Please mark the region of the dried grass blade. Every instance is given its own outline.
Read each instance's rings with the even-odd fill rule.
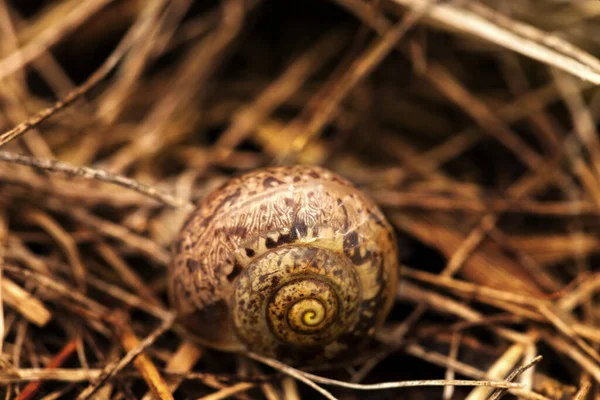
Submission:
[[[600,85],[600,62],[591,55],[555,36],[539,30],[533,26],[512,20],[510,29],[499,25],[470,10],[461,7],[451,2],[443,2],[433,6],[428,13],[429,17],[455,30],[466,32],[478,37],[568,72],[584,80]],[[577,59],[570,55],[565,54],[547,46],[547,42],[544,37],[563,46],[568,46],[584,56]],[[390,0],[393,2],[412,9],[421,8],[422,0]],[[523,27],[536,35],[527,37],[522,35]],[[482,14],[483,6],[478,6],[478,11]],[[514,27],[520,28],[516,33]]]

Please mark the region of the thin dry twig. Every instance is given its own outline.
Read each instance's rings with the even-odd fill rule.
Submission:
[[[542,356],[538,356],[525,364],[521,366],[511,373],[506,379],[508,382],[513,382],[528,369],[533,367],[536,364],[540,362],[543,358]],[[504,389],[499,389],[492,393],[488,400],[498,400],[505,395],[507,391]]]
[[[4,151],[0,151],[0,161],[4,161],[28,166],[54,172],[59,172],[74,176],[78,176],[85,179],[102,181],[115,184],[142,194],[158,201],[168,206],[190,211],[194,208],[193,204],[160,191],[153,186],[147,185],[130,178],[104,170],[83,166],[78,166],[54,160],[42,159],[12,153]]]
[[[305,373],[289,366],[274,359],[269,358],[261,356],[257,354],[249,352],[250,353],[246,353],[248,357],[271,367],[287,375],[296,379],[319,392],[326,398],[332,400],[336,400],[336,398],[329,392],[313,382],[313,380],[306,377]]]
[[[457,386],[476,386],[493,387],[511,389],[522,388],[521,384],[503,381],[494,381],[454,380],[422,380],[412,381],[386,382],[374,384],[362,384],[347,382],[326,378],[298,370],[278,361],[274,359],[266,358],[253,353],[246,353],[249,357],[267,365],[306,383],[307,380],[323,384],[337,386],[357,390],[382,390],[394,388],[403,388],[421,386],[446,386],[450,385]]]

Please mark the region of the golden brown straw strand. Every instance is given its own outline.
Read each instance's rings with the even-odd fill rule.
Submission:
[[[82,306],[98,317],[102,317],[108,313],[108,309],[101,304],[95,301],[90,299],[84,295],[61,283],[52,277],[44,275],[38,272],[31,271],[26,269],[10,265],[6,265],[4,270],[16,275],[33,281],[40,285],[52,290],[78,305]]]
[[[301,400],[300,395],[298,392],[297,381],[290,377],[283,377],[282,380],[282,388],[284,392],[284,398],[287,400]]]
[[[75,382],[90,381],[97,378],[101,373],[101,369],[86,369],[64,368],[22,368],[12,371],[0,371],[0,383],[5,384],[32,381],[44,381]]]
[[[256,386],[256,384],[247,382],[241,382],[231,386],[223,388],[209,395],[198,398],[197,400],[218,400],[227,398],[241,392],[246,391]]]
[[[588,374],[586,374],[581,385],[581,386],[578,391],[573,398],[573,400],[582,400],[587,398],[589,391],[590,390],[592,386],[592,382]]]
[[[140,353],[133,361],[133,363],[140,373],[156,397],[162,400],[175,400],[165,381],[150,358],[146,353]],[[140,342],[130,326],[126,313],[117,312],[112,318],[118,335],[125,351],[130,351],[135,349],[140,346]]]
[[[7,277],[3,276],[0,286],[2,292],[3,302],[17,310],[22,316],[35,325],[41,327],[45,326],[52,318],[52,312],[46,307],[44,303],[32,295],[26,290],[21,287]]]
[[[171,393],[175,392],[184,379],[183,377],[174,375],[174,373],[183,374],[191,371],[194,366],[201,358],[203,354],[203,350],[199,347],[189,341],[184,341],[178,348],[168,362],[166,366],[166,372],[172,375],[165,378],[166,382]],[[152,400],[153,397],[151,392],[147,392],[141,400]]]

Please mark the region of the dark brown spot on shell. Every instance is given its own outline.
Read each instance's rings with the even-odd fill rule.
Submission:
[[[248,257],[253,257],[255,255],[255,251],[253,249],[249,248],[245,248],[245,252]]]
[[[338,204],[342,210],[343,214],[344,214],[343,229],[345,231],[347,231],[349,226],[349,217],[347,209],[343,202],[340,200],[339,199]]]
[[[265,188],[274,187],[275,187],[279,185],[285,183],[276,178],[271,176],[272,177],[268,177],[263,181],[263,185]]]
[[[281,234],[278,239],[277,242],[277,246],[282,246],[280,245],[287,244],[293,242],[292,238],[290,234]]]
[[[335,182],[342,185],[346,185],[346,182],[345,182],[337,177],[338,176],[332,176],[331,180],[334,182]]]
[[[199,268],[200,264],[198,261],[192,258],[188,258],[186,261],[186,266],[189,272],[192,273]]]
[[[310,173],[309,171],[309,176],[313,177],[311,178],[319,179],[320,177],[320,176],[317,172],[311,171]]]
[[[365,255],[361,257],[361,249],[359,245],[359,237],[356,231],[352,231],[347,233],[344,237],[343,244],[344,252],[350,259],[354,265],[359,265],[364,263],[369,260],[373,257],[373,253],[368,250],[365,251]]]
[[[273,248],[277,247],[277,242],[275,242],[272,238],[268,237],[267,237],[265,242],[265,246],[269,249],[273,249]]]
[[[354,249],[353,253],[350,257],[351,260],[354,265],[359,265],[363,264],[373,258],[373,253],[367,249],[364,256],[360,256],[360,248],[358,247]]]
[[[243,268],[241,264],[240,264],[236,261],[234,264],[232,271],[227,275],[227,279],[229,282],[233,282],[241,273],[243,270]]]
[[[358,234],[356,231],[352,231],[345,234],[343,241],[343,248],[347,255],[355,248],[357,247],[359,243],[359,239]]]

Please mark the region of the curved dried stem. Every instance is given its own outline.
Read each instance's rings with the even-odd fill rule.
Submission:
[[[133,179],[107,171],[84,166],[78,166],[59,161],[35,158],[19,154],[4,151],[0,151],[0,161],[4,161],[28,166],[54,172],[59,172],[74,176],[78,176],[86,179],[102,181],[115,184],[132,190],[156,200],[168,206],[185,210],[190,211],[194,208],[193,204],[160,191],[152,186],[141,183]]]

